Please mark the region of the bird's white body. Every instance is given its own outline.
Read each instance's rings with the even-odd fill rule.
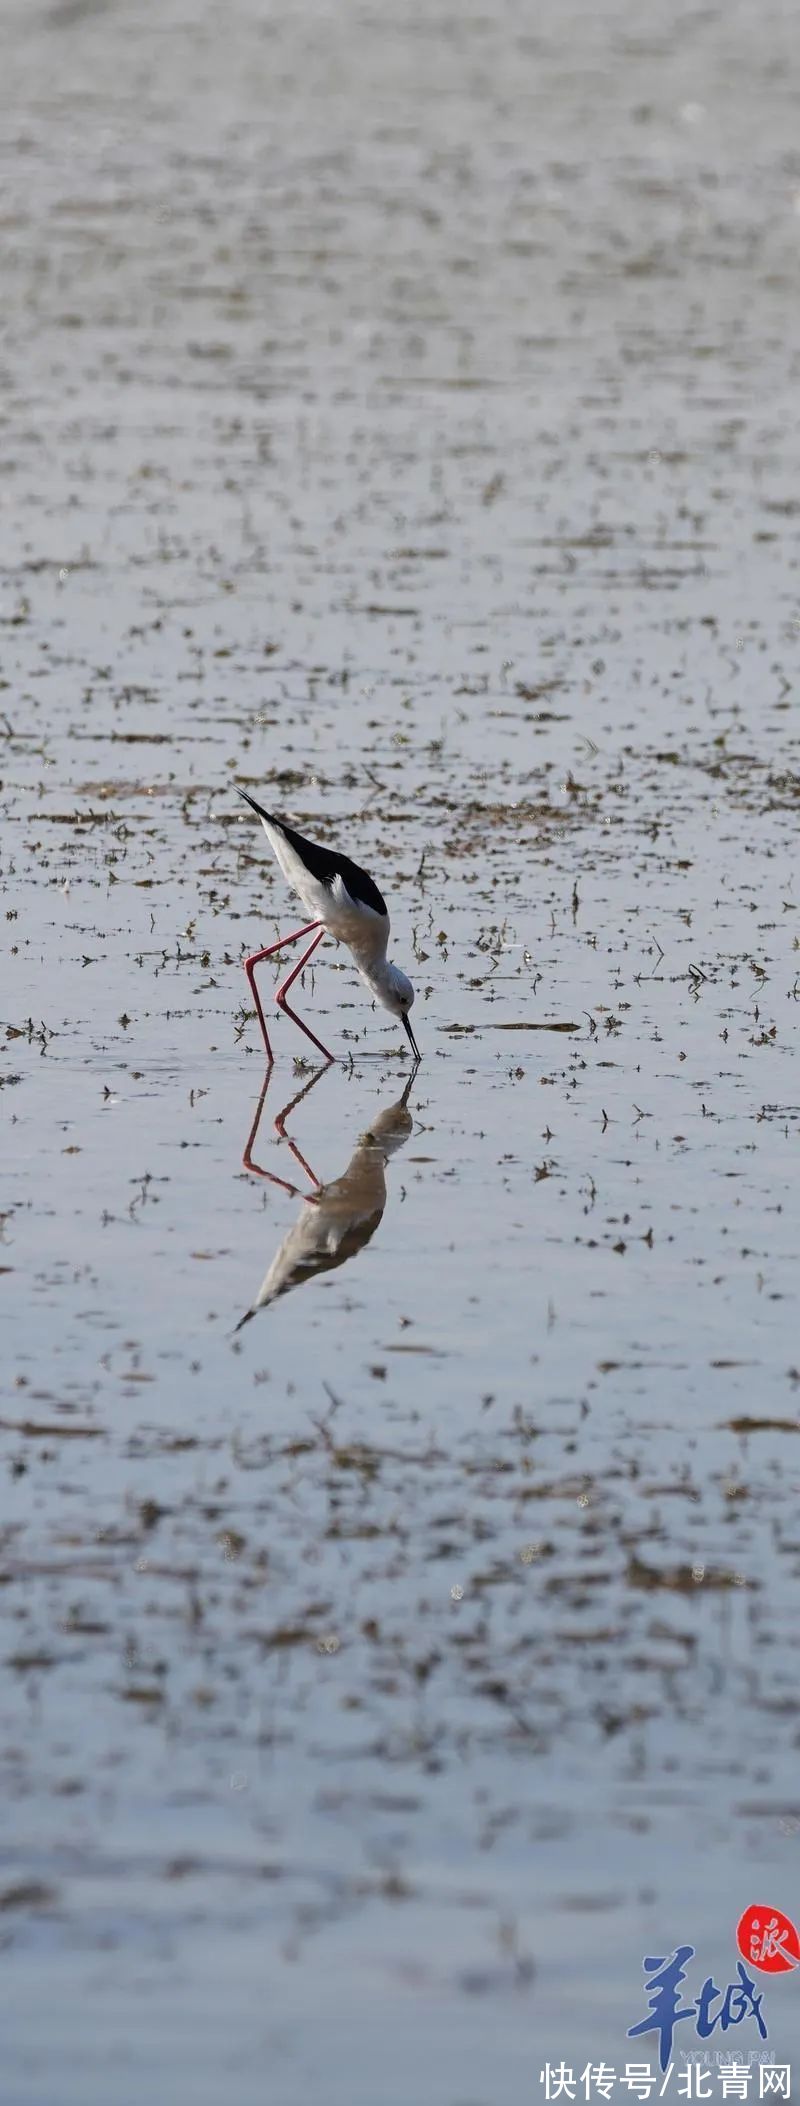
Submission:
[[[349,948],[363,977],[368,979],[385,964],[390,926],[388,913],[379,913],[369,905],[352,899],[341,876],[337,874],[331,885],[323,883],[310,872],[280,827],[262,818],[261,824],[283,874],[311,916],[324,924],[330,933]]]

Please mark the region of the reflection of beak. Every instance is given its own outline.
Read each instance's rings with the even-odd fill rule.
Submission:
[[[415,1061],[419,1063],[421,1056],[407,1014],[403,1013],[402,1018],[402,1022],[408,1038],[410,1042]]]

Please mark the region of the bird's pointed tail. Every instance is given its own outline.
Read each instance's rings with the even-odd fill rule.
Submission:
[[[270,824],[276,824],[274,817],[270,814],[245,790],[234,784],[236,792],[253,810],[262,821],[266,821]]]

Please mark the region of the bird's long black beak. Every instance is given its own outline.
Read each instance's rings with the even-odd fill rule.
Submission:
[[[418,1063],[421,1059],[421,1055],[414,1036],[407,1013],[403,1013],[402,1018],[402,1023],[411,1046],[415,1061]]]

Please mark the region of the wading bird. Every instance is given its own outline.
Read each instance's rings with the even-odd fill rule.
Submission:
[[[390,923],[384,899],[371,877],[346,855],[311,842],[286,823],[265,811],[247,791],[237,791],[260,819],[275,857],[286,879],[314,920],[244,960],[269,1062],[274,1058],[255,978],[256,965],[308,934],[313,938],[297,964],[275,992],[275,1001],[296,1023],[329,1062],[335,1058],[286,1000],[290,987],[311,958],[326,931],[348,946],[364,983],[375,999],[401,1020],[417,1063],[421,1056],[407,1015],[414,1001],[414,988],[406,975],[386,958]]]

